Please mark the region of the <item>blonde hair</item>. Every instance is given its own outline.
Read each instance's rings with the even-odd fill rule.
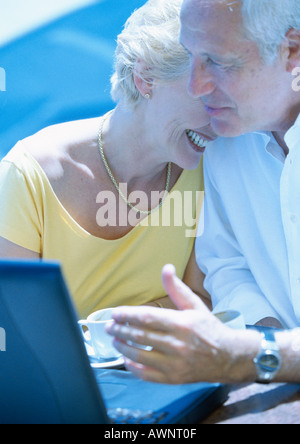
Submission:
[[[113,100],[117,102],[121,100],[125,100],[126,104],[134,106],[141,101],[141,95],[136,87],[134,80],[134,72],[137,60],[142,60],[146,67],[145,72],[141,73],[142,77],[147,81],[156,81],[160,82],[173,80],[188,72],[190,66],[189,55],[179,42],[180,22],[180,11],[183,0],[148,0],[144,5],[133,13],[126,23],[123,32],[118,36],[114,67],[115,71],[111,79],[112,88],[111,93]]]

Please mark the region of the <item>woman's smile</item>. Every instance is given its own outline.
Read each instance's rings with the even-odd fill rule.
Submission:
[[[202,154],[205,150],[209,142],[215,139],[204,135],[199,133],[192,130],[186,130],[186,133],[188,138],[191,143],[191,145],[196,152],[201,152]]]

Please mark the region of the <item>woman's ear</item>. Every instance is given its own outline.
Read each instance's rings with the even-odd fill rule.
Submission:
[[[299,30],[292,28],[288,32],[287,31],[285,43],[286,41],[286,49],[288,50],[287,55],[287,61],[286,68],[288,72],[292,73],[294,69],[300,66],[300,30]]]
[[[136,87],[142,96],[148,99],[150,98],[152,94],[153,80],[149,75],[149,69],[145,63],[141,59],[137,59],[134,71],[134,80]]]

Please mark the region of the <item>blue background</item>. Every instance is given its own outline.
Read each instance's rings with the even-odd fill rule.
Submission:
[[[6,92],[0,92],[0,158],[4,155],[20,140],[49,125],[66,121],[99,116],[114,106],[110,96],[110,78],[113,71],[113,58],[117,36],[121,31],[125,22],[134,10],[144,4],[146,0],[102,0],[102,1],[72,13],[32,32],[0,48],[0,66],[6,70]]]

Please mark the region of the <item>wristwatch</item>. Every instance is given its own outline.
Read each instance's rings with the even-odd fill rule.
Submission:
[[[261,348],[259,353],[254,360],[257,372],[257,383],[267,384],[271,382],[279,371],[281,367],[282,361],[279,348],[276,342],[274,332],[271,330],[266,330],[261,332],[262,336]]]

